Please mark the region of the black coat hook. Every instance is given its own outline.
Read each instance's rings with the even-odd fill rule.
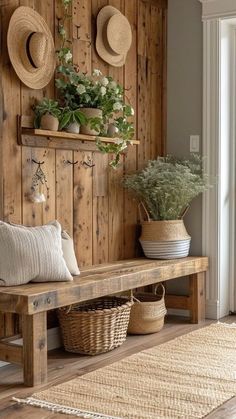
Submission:
[[[65,165],[66,164],[74,165],[78,164],[78,161],[73,162],[69,160],[65,160],[63,161]]]
[[[81,161],[81,165],[82,165],[87,168],[91,168],[95,166],[95,164],[94,164],[92,159],[89,157],[88,156],[87,161],[83,160],[85,161]]]
[[[37,161],[34,159],[32,159],[32,162],[40,166],[44,164],[45,162],[44,161],[40,162],[41,161]]]

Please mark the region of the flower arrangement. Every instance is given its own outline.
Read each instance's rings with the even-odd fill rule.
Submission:
[[[163,157],[159,157],[155,160],[151,160],[143,170],[137,173],[126,176],[124,180],[124,187],[133,191],[137,198],[144,203],[153,221],[164,220],[174,220],[181,219],[186,212],[192,200],[210,186],[208,182],[208,176],[203,171],[202,159],[198,154],[193,154],[190,160],[178,159],[171,156]]]
[[[121,153],[132,141],[134,134],[134,128],[133,123],[128,119],[134,115],[134,111],[132,107],[124,101],[124,90],[122,86],[114,81],[112,77],[105,77],[99,69],[94,70],[91,76],[78,72],[76,67],[72,65],[59,65],[57,71],[60,77],[56,79],[56,85],[60,93],[60,97],[64,105],[70,109],[75,110],[85,108],[94,108],[102,110],[102,117],[89,118],[87,122],[89,125],[103,136],[108,136],[107,128],[110,122],[114,127],[114,134],[116,138],[116,143],[105,144],[100,141],[98,136],[96,143],[98,148],[101,152],[107,153],[110,152],[115,154],[115,157],[110,164],[114,167],[118,165]]]
[[[123,87],[109,76],[104,76],[99,69],[95,69],[91,75],[85,74],[80,72],[77,66],[73,65],[73,57],[65,26],[67,19],[71,19],[70,9],[72,4],[72,0],[61,0],[64,9],[63,18],[59,22],[58,31],[61,38],[61,43],[60,47],[57,51],[58,65],[56,71],[57,76],[55,81],[59,96],[59,103],[50,99],[45,99],[35,107],[35,122],[38,128],[40,121],[40,117],[44,108],[46,109],[46,105],[50,105],[53,113],[59,118],[59,129],[66,129],[72,123],[77,123],[82,128],[80,132],[87,133],[82,131],[83,126],[87,125],[90,129],[90,134],[97,136],[96,143],[97,147],[101,152],[114,154],[114,158],[109,164],[115,169],[120,161],[120,155],[132,141],[134,134],[134,126],[131,118],[134,114],[134,109],[125,100],[125,92]],[[104,143],[99,140],[99,135],[105,137],[114,137],[114,143]],[[84,112],[90,108],[98,110],[97,115],[89,116]]]

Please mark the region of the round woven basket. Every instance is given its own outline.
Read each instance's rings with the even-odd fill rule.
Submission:
[[[191,238],[187,232],[184,224],[183,219],[163,221],[154,221],[150,219],[148,212],[144,204],[142,202],[139,206],[140,217],[142,228],[141,238],[139,239],[146,257],[156,259],[169,259],[180,258],[188,256],[190,247]],[[145,212],[147,221],[143,219],[141,211],[141,205]]]
[[[170,241],[185,240],[190,238],[186,230],[183,220],[179,220],[159,221],[142,221],[142,234],[139,240],[146,241]]]
[[[69,352],[90,355],[94,355],[107,352],[121,345],[126,339],[131,307],[133,303],[124,298],[112,297],[107,297],[84,303],[77,304],[59,309],[58,312],[59,321],[65,350]]]
[[[137,293],[133,295],[134,303],[131,309],[129,325],[128,326],[128,334],[149,334],[159,332],[163,328],[164,322],[164,318],[167,313],[164,300],[165,292],[164,285],[160,284],[155,287],[154,293]],[[160,286],[162,289],[162,295],[158,294],[157,291]]]

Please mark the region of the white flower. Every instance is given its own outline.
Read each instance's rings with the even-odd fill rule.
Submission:
[[[98,69],[94,69],[93,72],[93,76],[98,76],[102,75],[102,72]]]
[[[103,85],[100,89],[101,94],[103,97],[106,93],[106,89]]]
[[[78,85],[76,91],[77,89],[77,93],[82,94],[86,92],[86,89],[84,85],[82,84],[80,84]]]
[[[134,113],[134,110],[131,106],[130,113],[133,117]]]
[[[72,54],[71,51],[69,51],[64,55],[64,59],[67,64],[72,58]]]
[[[115,138],[117,139],[114,139],[115,144],[119,145],[123,143],[123,139],[119,138]]]
[[[108,77],[103,77],[101,81],[102,85],[106,87],[108,85],[109,81],[107,78]]]
[[[116,111],[122,110],[123,107],[121,103],[119,102],[115,102],[113,106],[113,110]]]
[[[110,86],[112,89],[116,89],[117,85],[118,84],[114,81],[112,81],[110,82]]]

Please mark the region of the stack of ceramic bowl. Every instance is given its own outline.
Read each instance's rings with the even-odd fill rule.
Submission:
[[[186,230],[184,225],[183,220],[172,220],[170,221],[146,221],[142,223],[142,234],[140,238],[140,242],[142,246],[144,253],[147,258],[156,259],[171,259],[187,257],[189,253],[190,244],[191,238],[188,234]]]

